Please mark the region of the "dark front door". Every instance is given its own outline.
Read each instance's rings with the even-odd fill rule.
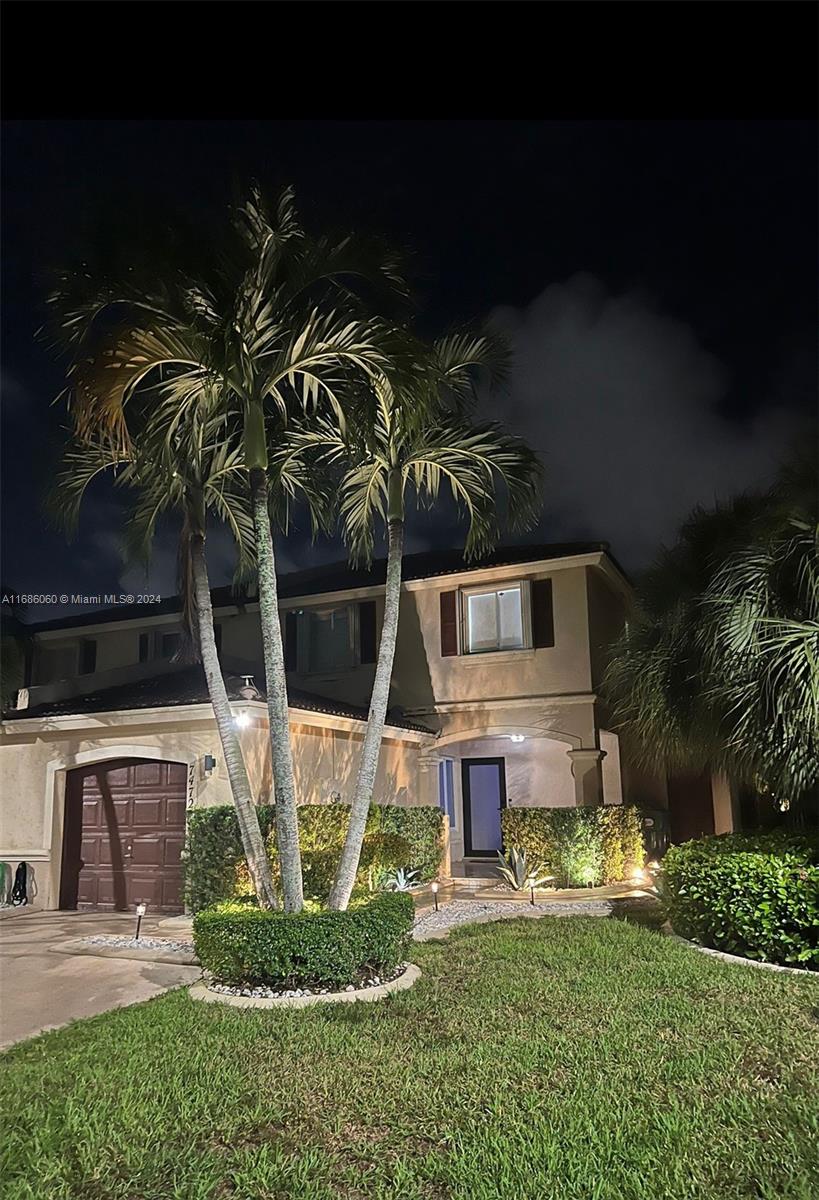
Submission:
[[[184,845],[187,786],[187,768],[184,764],[127,758],[72,770],[67,777],[63,861],[59,907],[66,909],[106,911],[132,911],[137,903],[146,902],[150,912],[173,913],[183,911],[181,853]]]
[[[668,781],[669,812],[671,835],[671,839],[675,844],[714,834],[714,819],[711,774],[707,770],[699,774],[679,773],[671,776]]]
[[[505,773],[504,758],[462,759],[462,782],[464,822],[465,855],[472,857],[495,857],[502,846],[501,811],[506,805]]]

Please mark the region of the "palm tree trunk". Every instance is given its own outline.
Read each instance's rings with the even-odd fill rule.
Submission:
[[[388,703],[398,628],[404,529],[402,517],[396,517],[388,521],[388,549],[384,617],[366,730],[346,839],[328,903],[331,909],[343,910],[348,906],[358,868],[378,764]]]
[[[257,555],[260,615],[262,632],[274,786],[275,816],[280,871],[285,912],[300,912],[303,907],[303,883],[290,737],[288,703],[277,589],[274,552],[268,505],[268,483],[266,471],[255,465],[249,472]]]
[[[259,825],[258,816],[252,796],[246,768],[217,654],[203,536],[194,534],[191,538],[191,559],[197,610],[201,656],[238,818],[241,840],[251,877],[261,909],[273,909],[279,906],[266,849]]]

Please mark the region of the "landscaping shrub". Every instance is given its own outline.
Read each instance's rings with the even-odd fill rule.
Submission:
[[[819,970],[819,840],[780,833],[764,835],[720,835],[669,848],[657,884],[674,932],[710,947],[754,959]]]
[[[201,964],[219,981],[230,984],[272,985],[284,987],[345,986],[373,973],[385,975],[395,970],[406,958],[415,909],[411,896],[389,893],[361,902],[342,912],[306,910],[297,914],[265,911],[251,904],[229,901],[195,914],[193,925],[194,945]]]
[[[558,886],[580,886],[588,884],[611,883],[630,878],[644,863],[641,820],[638,810],[632,804],[593,808],[507,808],[501,813],[504,842],[507,847],[525,850],[528,861],[553,875]]]
[[[443,814],[439,808],[428,806],[406,807],[372,805],[370,811],[354,894],[359,896],[383,885],[385,877],[401,867],[418,871],[418,883],[434,878],[440,865],[443,849]],[[186,900],[194,913],[225,900],[254,892],[243,854],[235,808],[231,805],[193,810],[190,814],[185,861]],[[348,804],[300,805],[298,811],[305,895],[320,902],[327,899],[345,838],[350,810]],[[275,835],[274,806],[258,806],[259,822],[268,846],[274,878],[278,875]]]

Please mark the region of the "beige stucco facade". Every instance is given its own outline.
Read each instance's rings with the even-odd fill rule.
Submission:
[[[662,784],[642,777],[625,763],[598,694],[608,646],[623,626],[630,601],[629,585],[603,550],[520,564],[460,570],[432,578],[411,579],[403,585],[391,700],[393,717],[383,743],[374,799],[381,804],[439,804],[442,763],[452,762],[451,858],[456,864],[469,850],[465,840],[464,763],[485,759],[501,761],[507,806],[568,806],[643,800],[663,806]],[[199,704],[94,713],[4,720],[0,740],[0,860],[33,864],[41,904],[53,908],[58,902],[66,775],[73,767],[118,758],[158,758],[187,765],[189,806],[230,803],[230,792],[210,706]],[[152,647],[175,628],[173,615],[152,616],[147,608],[144,616],[47,630],[37,634],[30,706],[174,672],[170,662],[140,663],[140,635],[148,634]],[[291,725],[297,793],[301,803],[323,803],[351,798],[365,722],[324,712],[302,710],[291,706]],[[465,654],[462,601],[467,589],[519,585],[524,599],[524,643],[520,648]],[[232,674],[252,673],[262,659],[257,606],[217,605],[223,668]],[[367,709],[375,666],[357,663],[341,671],[287,675],[292,695],[303,692]],[[265,704],[247,701],[232,707],[245,711],[250,722],[240,733],[256,800],[269,801],[272,787]],[[291,596],[281,602],[282,613],[374,601],[379,629],[384,587],[378,585]],[[535,646],[529,600],[537,581],[550,580],[552,644]],[[456,651],[442,652],[441,593],[456,593],[459,628]],[[83,639],[96,641],[94,674],[48,679],[48,670],[67,671]],[[203,764],[207,754],[216,759],[216,770],[206,774]],[[429,732],[406,728],[406,723],[424,726]]]

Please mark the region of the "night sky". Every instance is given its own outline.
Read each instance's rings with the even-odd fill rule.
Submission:
[[[2,583],[6,590],[35,592],[174,591],[175,545],[170,528],[159,539],[149,580],[119,557],[122,502],[105,488],[94,492],[73,547],[47,526],[40,507],[57,455],[65,413],[51,404],[61,387],[61,367],[34,338],[51,270],[77,251],[103,214],[130,226],[138,213],[187,214],[206,225],[225,214],[235,185],[255,177],[269,191],[293,182],[304,221],[311,230],[348,228],[379,233],[412,252],[421,331],[432,336],[460,322],[489,319],[512,337],[515,359],[508,390],[487,407],[541,451],[546,472],[543,520],[529,540],[604,539],[632,573],[645,566],[691,508],[768,482],[795,438],[807,437],[816,404],[816,124],[785,119],[768,121],[231,121],[9,121],[4,128]],[[458,545],[459,528],[449,513],[413,521],[410,550]],[[311,547],[305,531],[279,545],[282,570],[344,556],[337,543]],[[228,582],[232,570],[228,540],[216,536],[210,549],[213,582]]]

